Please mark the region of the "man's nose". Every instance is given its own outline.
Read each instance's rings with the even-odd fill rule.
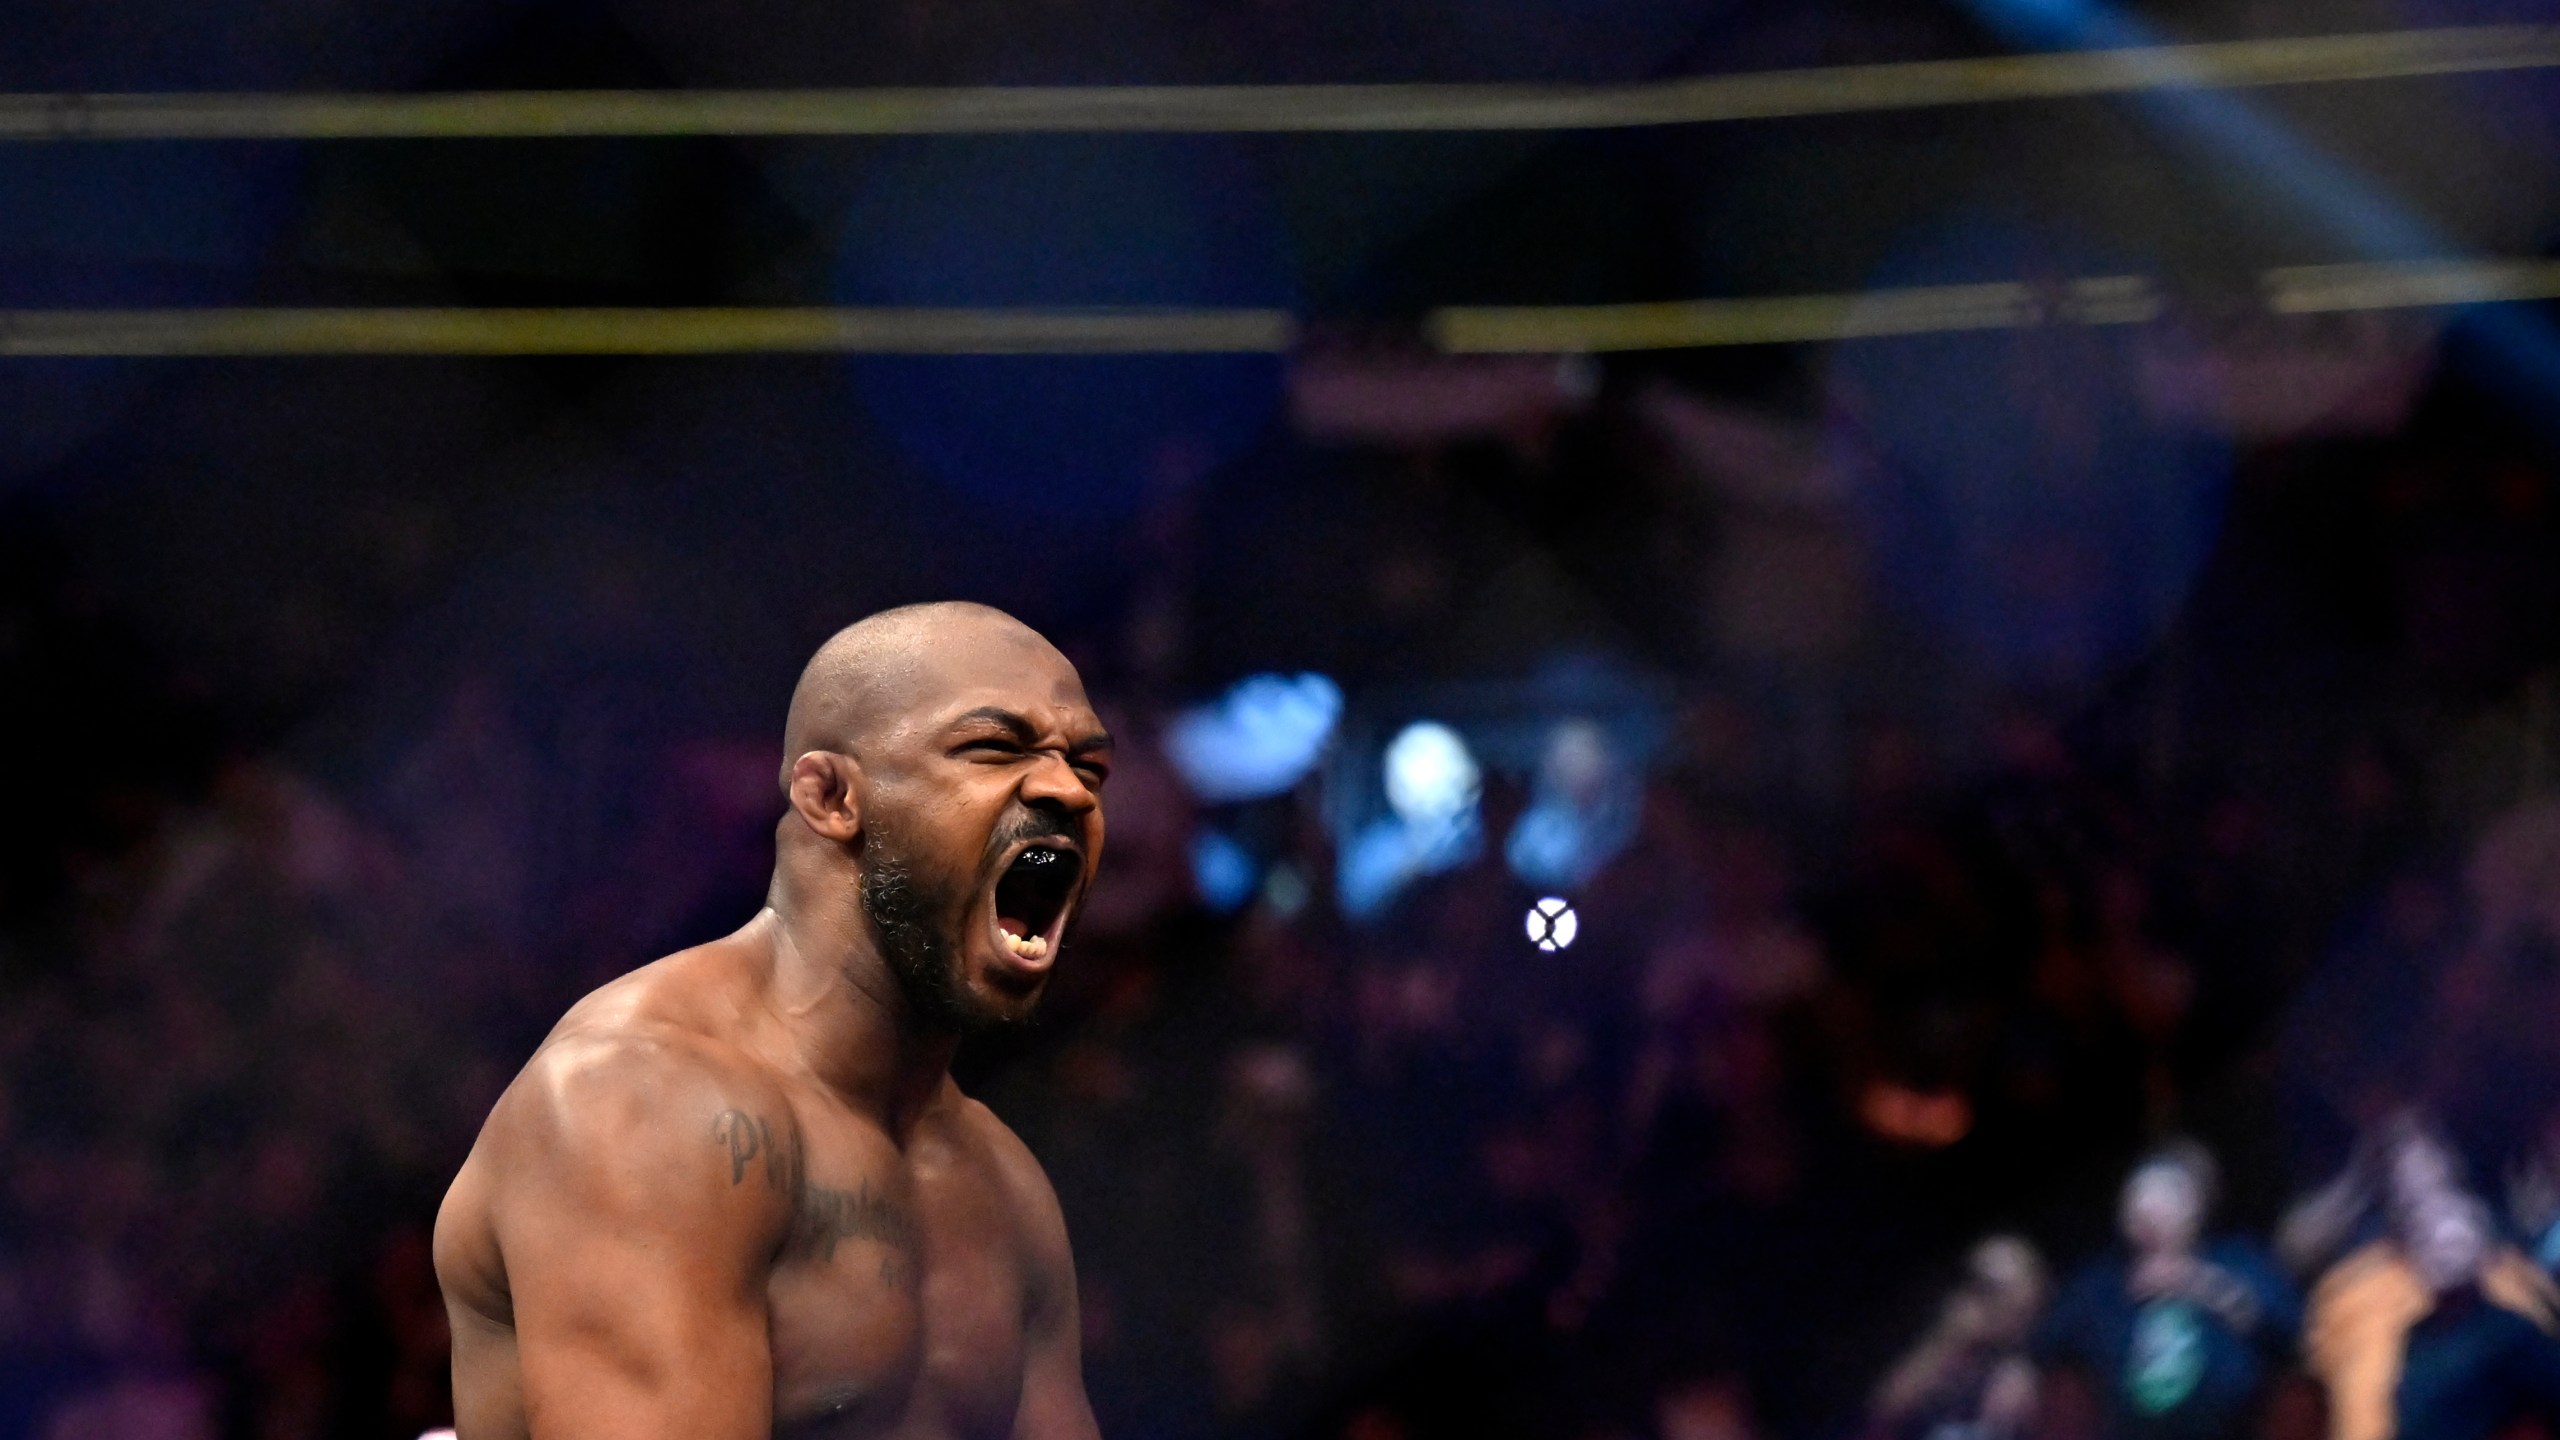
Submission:
[[[1054,805],[1079,818],[1096,808],[1099,800],[1074,767],[1062,755],[1043,752],[1030,769],[1020,792],[1025,803]]]

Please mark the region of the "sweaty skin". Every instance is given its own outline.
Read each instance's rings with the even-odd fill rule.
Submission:
[[[1110,745],[1071,665],[1031,629],[983,606],[946,605],[885,612],[838,634],[812,661],[792,702],[774,880],[767,907],[733,935],[669,956],[606,985],[571,1008],[499,1101],[441,1208],[434,1253],[453,1331],[455,1399],[460,1440],[763,1440],[769,1436],[1096,1440],[1080,1373],[1075,1277],[1065,1228],[1045,1174],[1009,1129],[952,1083],[947,1068],[963,1033],[1021,1022],[1036,1004],[1104,842],[1100,793]],[[1074,888],[1035,956],[998,928],[994,880],[1027,839],[1081,857]],[[911,924],[883,926],[863,897],[900,877]]]

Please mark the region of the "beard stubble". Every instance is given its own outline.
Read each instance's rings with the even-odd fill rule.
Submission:
[[[970,993],[960,969],[961,937],[955,933],[968,909],[966,892],[938,894],[916,877],[915,868],[884,832],[875,827],[865,829],[861,845],[862,871],[857,894],[881,953],[917,1025],[927,1031],[970,1037],[1026,1029],[1033,1018],[1030,1003],[1015,1011],[990,1006]],[[991,853],[1011,844],[1016,837],[1008,831],[991,842]]]

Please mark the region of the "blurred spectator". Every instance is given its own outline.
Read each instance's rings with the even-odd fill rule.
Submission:
[[[2486,1267],[2496,1252],[2495,1228],[2487,1207],[2466,1196],[2446,1191],[2421,1203],[2406,1220],[2404,1244],[2427,1293],[2427,1310],[2407,1331],[2398,1382],[2394,1389],[2395,1440],[2489,1440],[2522,1419],[2538,1421],[2547,1435],[2560,1420],[2560,1343],[2546,1329],[2486,1297],[2482,1289]]]
[[[1879,1440],[2001,1440],[2026,1433],[2035,1416],[2037,1374],[2027,1349],[2050,1293],[2043,1258],[2029,1241],[2010,1234],[1981,1241],[1968,1256],[1966,1278],[1948,1298],[1932,1329],[1886,1375],[1869,1407],[1869,1434]]]
[[[2402,1108],[2391,1113],[2359,1139],[2356,1154],[2338,1176],[2295,1201],[2277,1228],[2278,1251],[2295,1275],[2314,1277],[2350,1250],[2390,1234],[2389,1218],[2465,1183],[2463,1158],[2429,1117],[2416,1109]]]
[[[2234,1237],[2208,1237],[2205,1227],[2217,1196],[2218,1166],[2199,1145],[2179,1140],[2164,1146],[2138,1164],[2124,1185],[2119,1216],[2124,1251],[2093,1261],[2067,1285],[2038,1332],[2037,1353],[2046,1364],[2082,1366],[2099,1395],[2108,1435],[2122,1437],[2222,1437],[2244,1432],[2253,1417],[2272,1365],[2288,1354],[2300,1327],[2299,1301],[2272,1262],[2251,1242]]]
[[[2499,1241],[2483,1206],[2463,1188],[2459,1159],[2420,1116],[2395,1116],[2370,1152],[2387,1231],[2346,1255],[2320,1279],[2311,1296],[2303,1346],[2306,1365],[2328,1390],[2332,1440],[2392,1440],[2407,1402],[2405,1364],[2423,1353],[2445,1365],[2447,1394],[2429,1398],[2431,1416],[2440,1405],[2452,1426],[2470,1423],[2460,1416],[2477,1386],[2504,1384],[2494,1376],[2475,1380],[2469,1377],[2475,1339],[2502,1357],[2516,1348],[2501,1330],[2483,1340],[2478,1332],[2506,1325],[2471,1316],[2475,1305],[2506,1312],[2531,1328],[2550,1333],[2560,1312],[2560,1293],[2528,1257]],[[2421,1342],[2413,1331],[2447,1293],[2459,1296],[2440,1329],[2455,1333]],[[2318,1197],[2334,1229],[2339,1208],[2335,1193]]]

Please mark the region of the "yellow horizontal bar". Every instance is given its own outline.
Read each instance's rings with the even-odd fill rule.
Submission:
[[[2560,262],[2546,261],[2335,265],[2271,270],[2264,278],[2268,307],[2278,313],[2294,314],[2560,299]]]
[[[1296,347],[1302,327],[1293,316],[1278,310],[771,308],[313,308],[0,310],[0,356],[509,355],[653,355],[771,353],[983,354],[1284,353]],[[2042,326],[2140,324],[2161,316],[2169,300],[2155,279],[2119,274],[2034,285],[2010,282],[1792,296],[1588,306],[1442,308],[1425,317],[1426,335],[1442,352],[1559,354],[1835,341],[1855,338]],[[2560,298],[2560,261],[2486,261],[2340,265],[2271,270],[2261,277],[2269,312],[2286,315]]]
[[[403,95],[253,93],[0,95],[0,140],[280,139],[862,135],[1021,132],[1256,132],[1565,130],[1684,124],[2187,88],[2217,88],[2366,80],[2560,66],[2560,25],[2506,25],[2251,40],[2174,46],[1776,71],[1606,86],[1421,84],[1190,87],[986,87],[938,89],[468,92]]]
[[[1263,310],[1133,311],[807,308],[739,308],[14,310],[0,312],[0,356],[153,356],[410,354],[551,355],[588,354],[655,355],[781,352],[948,354],[1108,353],[1281,353],[1295,346],[1297,323],[1287,312]]]
[[[1578,353],[1830,341],[1850,338],[2028,327],[2058,320],[2094,324],[2140,323],[2156,317],[2166,304],[2153,282],[2142,276],[2091,277],[2043,290],[2017,283],[1925,287],[1846,294],[1566,307],[1454,307],[1436,311],[1427,322],[1430,339],[1449,353]]]

